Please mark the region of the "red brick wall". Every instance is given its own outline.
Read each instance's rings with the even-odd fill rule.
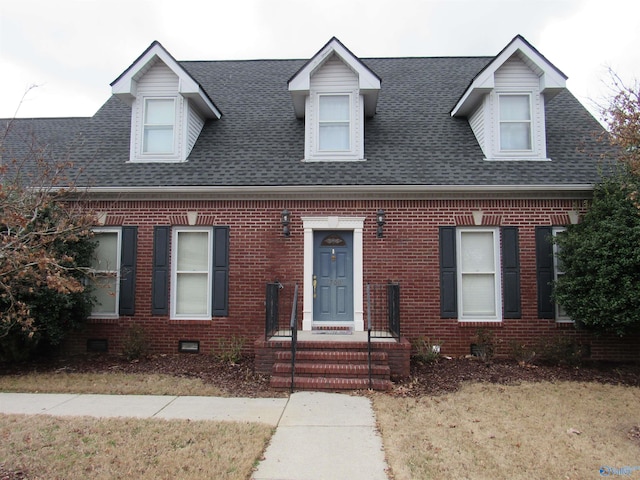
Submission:
[[[534,230],[536,226],[569,223],[567,212],[582,209],[583,202],[573,200],[504,200],[417,200],[379,201],[367,200],[339,201],[125,201],[103,202],[95,205],[97,210],[108,212],[107,225],[138,225],[138,248],[135,316],[109,320],[91,320],[85,331],[73,337],[68,346],[73,351],[86,351],[86,338],[108,338],[110,352],[120,352],[127,327],[134,323],[143,325],[149,333],[152,352],[176,352],[179,340],[200,340],[200,352],[209,353],[218,347],[220,338],[232,336],[246,338],[246,352],[252,351],[253,340],[264,332],[265,306],[265,283],[275,280],[303,283],[303,230],[300,216],[366,216],[363,235],[364,283],[400,282],[401,288],[401,334],[410,339],[423,335],[443,342],[442,353],[449,355],[467,355],[478,326],[491,328],[498,342],[498,353],[508,354],[511,342],[532,343],[543,337],[572,336],[577,342],[590,345],[592,358],[622,360],[639,359],[638,339],[597,338],[551,320],[537,319]],[[483,225],[519,226],[522,319],[505,320],[499,324],[471,325],[440,317],[438,230],[440,226],[473,224],[472,211],[483,211]],[[154,225],[187,225],[186,211],[198,211],[198,225],[230,225],[230,271],[229,316],[208,321],[179,321],[151,314],[151,268]],[[375,212],[381,208],[387,213],[383,239],[376,236]],[[291,212],[290,238],[283,237],[279,213],[285,208]]]

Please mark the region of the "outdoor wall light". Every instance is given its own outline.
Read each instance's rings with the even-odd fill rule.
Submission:
[[[286,209],[281,212],[281,222],[283,229],[283,234],[286,238],[290,236],[289,223],[290,225],[290,212]]]
[[[383,209],[379,209],[376,215],[377,227],[377,238],[382,238],[383,236],[383,227],[385,224],[385,213]]]

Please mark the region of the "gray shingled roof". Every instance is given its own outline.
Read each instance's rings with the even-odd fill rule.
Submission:
[[[187,161],[183,163],[129,164],[130,107],[115,97],[110,98],[93,117],[84,119],[37,119],[16,121],[4,145],[4,157],[26,152],[19,143],[31,129],[39,141],[61,150],[60,140],[66,138],[74,143],[70,157],[84,170],[79,183],[102,187],[202,186],[421,185],[530,185],[587,184],[598,180],[597,155],[582,152],[600,152],[603,147],[594,140],[593,133],[602,130],[599,124],[567,90],[547,103],[546,114],[548,162],[532,161],[486,162],[467,120],[451,117],[449,113],[471,79],[490,61],[490,57],[458,57],[454,58],[395,58],[362,60],[383,79],[376,116],[365,121],[365,162],[302,162],[304,151],[304,121],[296,119],[286,81],[304,64],[304,60],[181,62],[182,66],[199,82],[223,113],[221,120],[207,122]]]

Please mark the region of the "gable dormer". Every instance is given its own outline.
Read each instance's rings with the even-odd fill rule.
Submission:
[[[291,93],[296,117],[305,119],[305,161],[337,161],[364,160],[364,118],[375,114],[378,96],[381,84],[381,79],[348,50],[335,36],[288,81],[288,88]]]
[[[183,67],[156,41],[124,72],[112,84],[112,93],[131,106],[130,162],[181,162],[186,160],[198,137],[207,119],[220,119],[221,113],[203,89]]]
[[[474,78],[451,112],[451,116],[467,118],[487,160],[547,160],[545,122],[545,103],[566,87],[566,76],[553,65],[522,37],[518,35]]]

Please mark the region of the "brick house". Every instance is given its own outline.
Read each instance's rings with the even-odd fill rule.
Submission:
[[[135,323],[147,331],[152,352],[196,351],[207,354],[229,339],[243,339],[245,350],[255,349],[260,369],[270,371],[275,357],[269,347],[291,341],[277,336],[287,329],[296,284],[299,292],[297,325],[301,335],[333,330],[360,335],[373,317],[374,330],[387,332],[389,317],[399,324],[400,338],[386,341],[395,377],[407,374],[409,341],[423,336],[440,341],[442,354],[461,355],[470,353],[478,327],[490,330],[505,354],[510,342],[532,342],[544,337],[566,336],[589,348],[592,359],[637,360],[637,341],[593,336],[577,329],[551,297],[551,282],[559,274],[550,238],[583,214],[598,176],[600,145],[592,135],[603,129],[565,87],[566,76],[521,36],[516,36],[496,57],[386,58],[359,59],[334,37],[309,60],[177,61],[156,41],[112,83],[112,96],[92,118],[15,120],[5,146],[5,155],[21,151],[17,142],[27,130],[49,145],[63,146],[80,169],[79,184],[88,187],[92,205],[99,213],[97,267],[104,280],[98,288],[99,301],[86,329],[73,337],[66,347],[71,351],[101,350],[119,353],[126,330]],[[329,341],[326,334],[307,340],[319,349]],[[276,327],[267,331],[264,320],[271,317]]]

